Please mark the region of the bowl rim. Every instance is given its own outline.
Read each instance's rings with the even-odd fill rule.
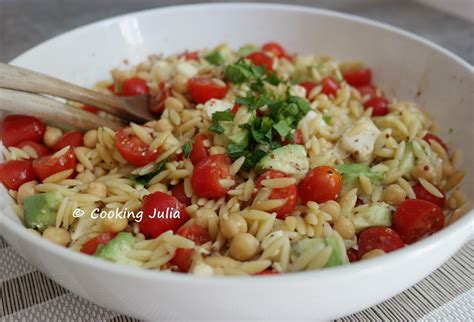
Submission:
[[[427,250],[435,248],[449,239],[456,239],[456,232],[472,225],[474,221],[474,212],[472,209],[457,221],[433,235],[397,251],[368,261],[362,261],[346,265],[319,270],[263,276],[257,279],[239,276],[195,276],[191,274],[171,274],[167,272],[149,270],[110,262],[70,250],[33,235],[11,218],[0,214],[0,224],[10,231],[19,238],[40,248],[47,253],[53,253],[71,262],[90,267],[105,272],[132,277],[164,282],[199,286],[211,283],[218,283],[224,287],[231,286],[246,286],[257,281],[261,283],[274,283],[276,278],[286,282],[298,282],[307,281],[307,278],[324,278],[347,274],[357,275],[372,269],[379,269],[383,266],[388,265],[408,256],[415,257],[422,254]],[[220,3],[177,5],[148,9],[111,17],[87,24],[66,32],[42,42],[13,59],[10,63],[14,64],[32,54],[42,46],[47,46],[59,39],[86,32],[94,28],[111,25],[123,19],[152,14],[158,12],[221,8],[226,9],[237,9],[280,10],[290,12],[301,12],[346,20],[400,35],[430,48],[446,56],[474,74],[474,67],[461,58],[440,46],[419,36],[396,27],[370,19],[330,10],[298,5],[275,4],[269,3],[246,3],[232,2],[230,3]],[[466,237],[466,241],[473,236],[471,230],[471,237]],[[5,208],[12,207],[8,204]]]

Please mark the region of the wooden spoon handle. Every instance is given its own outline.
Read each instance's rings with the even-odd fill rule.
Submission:
[[[107,95],[84,88],[44,74],[11,65],[0,63],[0,87],[35,93],[40,93],[68,99],[74,101],[94,106],[100,109],[125,120],[130,120],[139,122],[152,119],[145,105],[148,101],[144,102],[140,100],[132,100],[139,102],[141,106],[133,106],[131,100],[110,95]]]
[[[96,115],[46,97],[40,95],[7,89],[0,88],[0,110],[16,113],[32,115],[62,124],[65,124],[83,130],[88,130],[103,126],[116,130],[124,126],[122,123],[100,117]]]

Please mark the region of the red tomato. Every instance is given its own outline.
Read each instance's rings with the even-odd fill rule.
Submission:
[[[196,224],[187,227],[179,230],[177,234],[191,240],[195,242],[196,245],[201,245],[211,240],[211,237],[206,229]],[[177,266],[181,272],[188,272],[192,264],[192,257],[194,253],[194,249],[189,249],[177,248],[175,255],[170,261],[171,264]]]
[[[171,194],[175,197],[183,204],[188,207],[191,203],[191,198],[190,198],[186,196],[183,183],[179,183],[179,184],[174,186],[171,190]]]
[[[37,178],[32,166],[32,162],[29,160],[11,160],[4,163],[0,164],[0,181],[9,189],[17,190],[22,184],[36,179]]]
[[[268,268],[261,272],[255,274],[255,276],[266,275],[277,275],[280,273],[272,269]]]
[[[362,97],[366,96],[367,95],[370,97],[368,98],[372,98],[378,95],[375,93],[377,92],[376,88],[372,84],[368,84],[370,85],[357,86],[357,89]]]
[[[432,194],[428,191],[419,183],[417,183],[413,188],[414,191],[416,196],[416,199],[425,200],[431,202],[435,204],[441,208],[443,208],[446,200],[444,195],[443,193],[443,197],[438,197]],[[441,191],[437,186],[436,188],[441,192]]]
[[[70,169],[75,169],[77,162],[74,152],[73,148],[70,148],[67,152],[59,157],[55,157],[52,155],[48,155],[40,157],[33,161],[33,167],[35,172],[38,177],[42,180],[58,172]],[[74,175],[72,173],[71,177]]]
[[[430,235],[442,229],[444,225],[444,215],[442,209],[438,206],[428,201],[416,199],[417,200],[409,199],[402,202],[397,209],[393,217],[393,223],[392,228],[399,234],[401,238],[407,245],[415,242],[427,235]]]
[[[283,219],[287,216],[296,208],[298,201],[298,190],[295,184],[294,184],[284,188],[278,188],[273,189],[268,199],[285,199],[286,203],[280,207],[272,210],[274,212],[277,214],[277,218]],[[284,178],[289,176],[284,173],[276,170],[268,170],[261,175],[258,179],[256,183],[256,187],[257,189],[261,188],[263,180],[277,178]]]
[[[166,85],[164,82],[160,82],[158,86],[158,90],[156,94],[152,95],[150,101],[150,105],[149,107],[151,112],[159,115],[163,112],[165,107],[164,104],[165,100],[171,95],[170,90]]]
[[[336,200],[339,196],[342,186],[342,178],[339,172],[335,168],[328,166],[320,166],[309,171],[299,185],[299,193],[304,205],[309,201],[314,201],[318,203],[322,203],[331,200]]]
[[[50,152],[48,148],[42,144],[32,141],[24,141],[17,145],[17,147],[22,148],[28,146],[35,150],[39,157],[49,154]]]
[[[194,102],[198,104],[203,103],[213,98],[220,99],[224,97],[227,93],[229,89],[227,85],[223,86],[218,85],[212,81],[212,79],[205,77],[194,77],[188,80],[188,85],[189,91]]]
[[[123,128],[118,130],[115,137],[115,145],[117,149],[124,159],[130,163],[136,166],[143,166],[156,160],[157,156],[158,158],[159,151],[156,150],[152,151],[149,150],[149,146],[140,139],[127,128]]]
[[[387,253],[400,248],[404,247],[404,243],[400,237],[393,229],[386,227],[371,227],[364,230],[360,235],[358,239],[358,248],[359,246],[358,254],[360,258],[369,251],[376,249],[380,249]]]
[[[316,83],[315,83],[308,81],[303,81],[298,85],[304,87],[306,91],[306,97],[308,98],[312,90],[316,87]]]
[[[202,134],[199,134],[195,136],[194,141],[191,152],[189,156],[189,158],[193,164],[194,165],[198,164],[201,160],[205,159],[208,155],[207,149],[206,148],[203,142],[206,138],[206,135]]]
[[[360,258],[357,250],[351,248],[346,251],[348,258],[351,264],[352,263],[360,260]]]
[[[58,151],[67,146],[73,147],[82,146],[84,145],[83,139],[84,135],[82,132],[78,131],[69,131],[64,134],[52,148],[53,151]]]
[[[357,198],[355,206],[356,206],[356,207],[364,204],[363,200],[359,198]]]
[[[189,215],[187,213],[183,204],[175,197],[162,192],[155,192],[144,197],[143,204],[141,210],[143,214],[143,218],[139,224],[140,230],[147,238],[155,238],[169,230],[175,232],[189,219]]]
[[[258,66],[262,66],[269,71],[273,71],[273,57],[270,56],[264,52],[258,51],[252,53],[245,58],[249,59],[254,65]]]
[[[126,79],[122,84],[119,95],[122,96],[134,96],[141,95],[149,93],[149,86],[148,88],[147,83],[144,79],[137,77],[131,77],[133,78]]]
[[[297,129],[293,131],[293,141],[292,143],[288,140],[283,140],[282,145],[287,145],[291,143],[291,144],[297,144],[301,145],[304,144],[303,138],[301,130]]]
[[[370,99],[366,102],[364,103],[364,107],[365,109],[372,108],[372,116],[383,116],[389,113],[388,106],[389,102],[386,98],[376,96]]]
[[[275,42],[271,42],[264,44],[262,47],[262,51],[273,54],[273,56],[278,57],[278,58],[285,57],[287,54],[285,49],[279,44]]]
[[[371,69],[367,68],[362,68],[364,69],[358,69],[349,71],[343,74],[343,76],[347,83],[352,86],[362,86],[371,84],[371,80],[372,76],[371,73]]]
[[[99,109],[93,106],[89,105],[85,105],[81,106],[81,109],[88,112],[96,114],[97,112],[98,114]]]
[[[241,105],[237,103],[235,103],[231,110],[232,113],[235,114],[236,114],[239,109],[240,109]]]
[[[433,140],[440,144],[446,151],[448,151],[448,147],[444,141],[442,139],[435,135],[430,133],[427,133],[423,138],[426,142],[430,143],[431,140]]]
[[[109,232],[107,233],[103,233],[93,238],[85,243],[81,246],[80,252],[90,255],[94,255],[99,245],[106,244],[111,240],[118,234],[116,233]]]
[[[0,135],[4,145],[7,147],[11,146],[15,146],[19,143],[23,141],[30,141],[39,142],[43,137],[46,127],[44,123],[40,120],[36,118],[31,116],[21,115],[7,115],[4,119],[0,127],[1,129]]]
[[[328,77],[323,78],[322,83],[322,92],[325,94],[329,96],[330,95],[336,96],[337,92],[340,88],[340,86],[338,82],[332,77],[330,76],[326,76]]]
[[[229,158],[226,154],[218,154],[209,156],[197,164],[194,168],[191,179],[191,182],[194,192],[201,197],[212,199],[217,199],[225,196],[229,188],[223,187],[218,180],[225,179],[234,179],[230,172],[230,166],[231,162]]]
[[[190,60],[194,60],[199,61],[199,53],[198,51],[194,51],[190,52],[186,51],[183,55],[183,56],[187,61]]]

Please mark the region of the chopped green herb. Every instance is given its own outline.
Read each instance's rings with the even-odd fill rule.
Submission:
[[[184,159],[190,158],[189,157],[189,156],[192,150],[192,143],[193,142],[189,141],[185,143],[182,148],[183,154]]]
[[[218,123],[214,123],[210,125],[209,130],[211,132],[215,133],[220,134],[224,133],[225,129],[220,125]]]
[[[323,121],[327,124],[329,125],[330,123],[331,117],[325,114],[322,116]]]
[[[280,120],[279,122],[273,125],[273,128],[277,131],[281,138],[286,138],[289,133],[291,133],[292,129],[285,120]]]
[[[281,81],[275,73],[271,73],[267,78],[266,76],[265,81],[271,84],[271,85],[275,85],[275,86],[281,83]]]
[[[122,90],[122,84],[120,83],[114,83],[114,93],[120,93]]]
[[[225,63],[225,60],[221,53],[219,51],[215,51],[211,53],[204,57],[204,59],[213,65],[221,65]]]
[[[229,110],[226,111],[216,112],[212,115],[212,119],[213,123],[212,124],[209,128],[209,131],[219,134],[220,134],[224,133],[225,129],[218,123],[221,121],[232,121],[234,118],[234,114]]]
[[[265,69],[261,66],[256,66],[251,63],[246,61],[242,59],[240,59],[233,64],[228,65],[224,71],[224,77],[233,83],[239,84],[250,80],[255,79],[262,77],[265,73]]]
[[[162,161],[154,171],[148,174],[144,175],[131,175],[128,177],[132,180],[133,180],[139,184],[144,185],[145,185],[156,175],[165,169],[165,166],[168,161],[168,159],[167,159],[163,161]]]

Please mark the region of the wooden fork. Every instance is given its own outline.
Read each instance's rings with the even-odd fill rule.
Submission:
[[[45,118],[49,120],[63,123],[86,130],[102,126],[106,126],[116,129],[131,121],[141,123],[154,119],[149,110],[150,94],[128,97],[120,97],[104,94],[87,89],[50,76],[26,69],[11,65],[0,63],[0,110],[18,113],[25,113]],[[40,94],[45,94],[93,106],[117,117],[120,121],[109,120],[60,102]]]

